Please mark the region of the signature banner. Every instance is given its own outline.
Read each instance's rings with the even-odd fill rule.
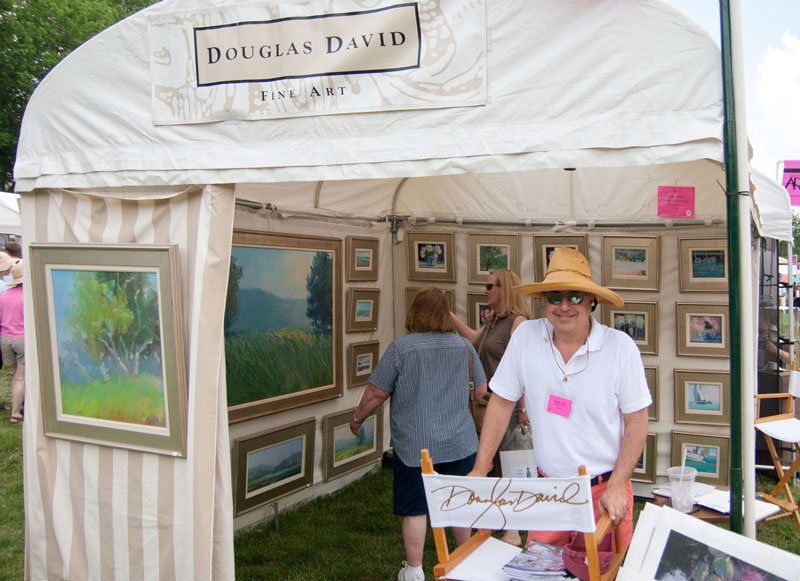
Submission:
[[[588,476],[577,476],[573,478],[485,478],[433,475],[423,474],[423,478],[431,522],[434,527],[464,526],[489,529],[546,530],[594,532],[595,526],[591,497],[590,480]]]
[[[233,6],[200,12],[161,15],[151,18],[149,29],[153,119],[156,124],[198,123],[225,120],[260,119],[374,111],[482,105],[486,103],[486,0],[440,0],[432,2],[370,2],[368,8],[362,0],[309,1],[311,2]]]
[[[800,160],[785,160],[783,173],[782,184],[789,194],[792,206],[800,206]]]

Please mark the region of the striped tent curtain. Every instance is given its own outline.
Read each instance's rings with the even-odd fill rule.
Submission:
[[[73,192],[62,190],[38,190],[22,195],[23,238],[24,242],[178,244],[188,395],[187,422],[187,455],[185,459],[45,437],[42,422],[38,359],[29,273],[25,272],[26,365],[26,397],[23,447],[25,496],[26,579],[94,579],[111,580],[148,579],[225,580],[234,578],[230,454],[226,408],[223,339],[223,319],[235,201],[231,187],[205,186],[167,194],[140,193],[127,191]]]

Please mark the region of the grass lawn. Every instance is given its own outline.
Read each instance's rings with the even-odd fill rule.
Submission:
[[[236,575],[237,580],[358,580],[365,581],[394,579],[404,557],[401,540],[400,519],[392,515],[391,471],[377,466],[364,477],[336,493],[316,499],[280,514],[277,521],[265,522],[236,534],[234,539]],[[0,579],[22,579],[24,551],[23,520],[21,426],[8,423],[10,412],[6,409],[0,412],[0,535]],[[800,554],[800,535],[790,518],[758,524],[758,538],[763,542]],[[10,406],[9,377],[6,371],[0,371],[0,406]],[[431,533],[427,537],[424,566],[429,575],[434,563],[435,555]],[[639,500],[635,506],[635,517],[645,504]],[[768,482],[759,482],[762,489],[768,486]]]

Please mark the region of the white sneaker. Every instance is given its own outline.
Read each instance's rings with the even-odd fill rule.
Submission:
[[[406,561],[402,561],[403,567],[398,574],[398,581],[425,581],[425,577],[423,572],[418,572],[414,573],[410,572]]]

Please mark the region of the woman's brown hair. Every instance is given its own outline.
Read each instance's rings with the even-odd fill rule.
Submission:
[[[408,332],[439,332],[443,333],[453,331],[454,326],[445,292],[438,288],[432,286],[421,289],[417,294],[408,311],[406,321],[406,328]]]

